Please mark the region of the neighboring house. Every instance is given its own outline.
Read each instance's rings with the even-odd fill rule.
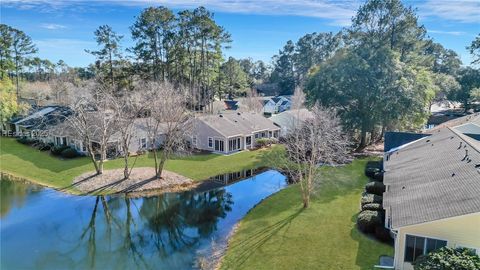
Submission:
[[[262,99],[260,100],[262,107],[262,112],[263,114],[272,115],[276,113],[276,103],[272,100],[269,98],[265,98],[267,99]]]
[[[203,115],[194,119],[194,131],[191,140],[192,145],[197,149],[210,151],[218,153],[227,154],[243,150],[252,148],[256,146],[256,141],[261,138],[278,138],[280,130],[273,122],[259,114],[251,113],[244,113],[236,112],[234,113],[229,113],[213,115]]]
[[[87,153],[87,149],[82,138],[64,122],[64,123],[51,128],[48,133],[49,135],[44,141],[52,143],[57,146],[67,145],[75,149],[79,152],[85,154]],[[134,154],[140,151],[153,149],[148,135],[148,131],[146,121],[148,120],[144,118],[139,118],[135,120],[133,127],[129,146],[127,150],[129,153]],[[122,145],[120,132],[116,132],[109,138],[107,151],[109,156],[117,156],[124,153]],[[93,134],[91,140],[93,149],[100,147],[100,138],[99,134]],[[156,143],[155,148],[160,147],[163,141],[163,136],[161,132],[162,128],[160,126],[160,133],[156,139]]]
[[[280,137],[285,137],[296,125],[301,124],[309,118],[313,117],[313,113],[306,109],[299,109],[297,110],[288,110],[272,116],[270,119],[276,125],[281,128]]]
[[[10,129],[18,136],[26,135],[31,137],[31,132],[35,131],[44,130],[50,126],[56,125],[64,121],[68,116],[72,114],[72,110],[70,108],[62,106],[46,106],[42,107],[37,107],[33,109],[25,116],[19,118],[15,118],[10,121]]]
[[[385,210],[385,226],[390,229],[394,236],[395,244],[394,269],[413,269],[412,263],[417,258],[443,246],[470,248],[480,255],[480,117],[465,118],[461,121],[455,120],[458,125],[449,124],[432,131],[431,136],[421,138],[386,152],[384,159],[384,182],[387,191],[383,194],[383,206]]]

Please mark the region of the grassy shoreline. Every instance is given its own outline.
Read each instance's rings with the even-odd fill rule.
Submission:
[[[369,180],[363,175],[363,170],[368,159],[358,159],[351,164],[338,168],[328,168],[325,172],[326,182],[313,199],[308,209],[302,209],[300,193],[297,185],[291,186],[267,198],[250,211],[239,224],[236,231],[230,239],[227,251],[221,263],[221,269],[372,269],[373,265],[377,264],[380,255],[393,255],[393,247],[379,242],[366,236],[358,231],[355,226],[356,216],[359,210],[359,203],[364,184]]]
[[[71,187],[74,178],[86,172],[94,171],[94,168],[89,159],[84,157],[67,160],[63,160],[53,156],[47,152],[43,152],[28,146],[18,143],[15,139],[11,138],[0,137],[0,172],[24,179],[40,185],[62,190],[69,193],[78,194],[79,192]],[[204,180],[216,175],[226,173],[233,172],[256,167],[261,167],[265,164],[264,155],[267,151],[265,150],[257,150],[255,151],[246,151],[227,156],[215,154],[204,154],[194,155],[172,159],[166,162],[165,169],[182,175],[196,181]],[[137,158],[135,162],[135,167],[153,167],[154,162],[151,155],[142,155]],[[105,170],[123,168],[123,159],[116,159],[105,162],[104,166]],[[131,162],[134,162],[135,158],[131,158]]]

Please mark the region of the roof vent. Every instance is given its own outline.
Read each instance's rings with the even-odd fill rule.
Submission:
[[[458,148],[457,147],[457,151],[459,149],[461,149],[462,145],[462,141],[460,141],[460,144]]]
[[[454,173],[453,172],[451,176],[453,177],[457,174]]]
[[[241,113],[239,112],[237,112],[237,115],[241,115]]]
[[[221,115],[220,113],[219,117],[223,117],[222,113]]]
[[[468,149],[465,150],[465,155],[461,161],[465,161],[468,157]]]
[[[425,141],[427,142],[427,143],[431,141],[429,139]]]

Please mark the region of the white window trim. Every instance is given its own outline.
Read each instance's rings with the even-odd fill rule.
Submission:
[[[214,138],[212,137],[208,137],[208,145],[207,143],[208,148],[214,148]],[[210,146],[210,142],[211,140],[211,144]]]
[[[443,239],[427,236],[413,234],[405,233],[404,238],[404,245],[403,249],[404,251],[403,258],[403,262],[406,263],[412,263],[410,262],[405,261],[406,252],[407,242],[407,236],[418,237],[424,238],[425,240],[423,246],[423,254],[421,255],[426,255],[426,249],[427,241],[428,239],[435,240],[444,241],[446,242],[446,246],[448,246],[449,241],[445,239]]]

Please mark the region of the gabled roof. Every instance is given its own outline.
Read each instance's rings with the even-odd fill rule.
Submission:
[[[395,228],[480,212],[480,142],[462,133],[462,129],[458,127],[446,127],[433,131],[431,136],[420,139],[396,150],[386,154],[384,162],[385,173],[384,182],[387,186],[387,190],[384,194],[384,208],[390,212],[391,227]],[[471,118],[469,122],[480,127],[480,118]]]
[[[384,151],[387,152],[402,145],[406,144],[430,135],[430,134],[419,133],[401,132],[386,132],[384,136]]]
[[[272,116],[270,119],[272,121],[277,125],[281,127],[285,127],[288,130],[293,128],[297,123],[301,123],[309,118],[313,117],[313,113],[306,109],[298,109],[296,110],[288,110]]]
[[[203,122],[211,127],[224,136],[229,137],[239,135],[249,135],[255,132],[266,130],[278,130],[279,128],[275,126],[273,122],[259,114],[246,112],[245,113],[241,113],[228,113],[213,115],[207,115],[201,116],[196,119]]]
[[[35,110],[25,117],[12,122],[13,124],[29,129],[44,129],[49,126],[56,125],[64,121],[66,117],[67,117],[73,113],[71,109],[67,107],[61,106],[47,106],[45,107],[40,107]]]

